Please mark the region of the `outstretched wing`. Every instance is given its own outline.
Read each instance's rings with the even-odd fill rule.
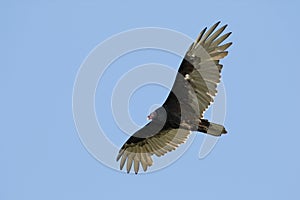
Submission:
[[[169,113],[173,113],[173,115],[181,115],[182,119],[191,123],[197,123],[198,119],[203,117],[203,114],[212,102],[217,92],[217,84],[220,82],[222,65],[218,62],[229,53],[225,50],[233,44],[231,43],[221,44],[231,33],[231,32],[221,35],[227,26],[225,25],[216,30],[216,29],[220,22],[218,22],[209,29],[206,28],[201,31],[195,42],[191,45],[184,58],[181,64],[171,92],[170,93],[163,106]]]
[[[190,132],[191,131],[181,129],[163,128],[161,129],[162,125],[152,121],[144,127],[137,131],[134,135],[129,138],[125,144],[121,148],[117,157],[117,161],[121,158],[120,165],[120,169],[122,170],[126,162],[127,173],[129,173],[133,164],[136,175],[138,173],[140,164],[145,172],[150,165],[154,164],[151,157],[154,153],[157,156],[161,156],[171,151],[176,149],[178,146],[186,141]]]

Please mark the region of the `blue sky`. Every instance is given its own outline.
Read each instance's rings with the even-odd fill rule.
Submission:
[[[286,3],[275,1],[252,1],[244,2],[233,0],[227,2],[171,1],[152,1],[147,3],[138,1],[112,1],[105,3],[94,1],[25,1],[0,2],[1,40],[1,49],[0,86],[1,90],[0,109],[1,124],[0,157],[0,199],[8,200],[17,199],[98,199],[109,198],[113,199],[130,198],[156,199],[164,198],[181,199],[190,197],[200,199],[299,199],[300,164],[299,159],[299,144],[300,137],[298,128],[299,100],[298,78],[300,70],[297,62],[300,43],[299,39],[298,14],[299,2],[293,1]],[[88,153],[80,141],[74,124],[72,112],[72,98],[73,86],[79,66],[93,48],[107,38],[122,31],[134,28],[152,26],[173,29],[195,38],[201,29],[220,20],[229,24],[228,30],[233,32],[230,40],[234,42],[229,55],[224,61],[223,80],[226,87],[227,103],[227,113],[225,123],[229,133],[221,139],[209,156],[202,160],[198,159],[199,148],[204,138],[202,134],[197,135],[192,145],[180,159],[170,166],[157,172],[135,176],[117,172],[101,164]],[[138,64],[153,62],[161,62],[177,69],[180,59],[176,56],[155,51],[146,51],[126,56],[117,61],[109,73],[118,77]],[[139,125],[145,124],[150,105],[163,102],[168,90],[153,86],[139,89],[129,103],[132,117]],[[127,137],[116,126],[108,115],[105,123],[105,129],[112,132],[110,137],[119,146]],[[107,98],[111,87],[108,81],[107,89],[97,90],[95,101]],[[97,110],[101,108],[101,104],[96,103]],[[100,120],[101,113],[97,113]]]

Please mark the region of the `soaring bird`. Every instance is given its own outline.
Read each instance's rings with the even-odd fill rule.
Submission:
[[[220,136],[227,132],[224,126],[210,122],[202,117],[204,113],[214,100],[217,90],[217,86],[220,81],[222,66],[219,61],[229,53],[225,50],[233,44],[231,42],[223,44],[223,41],[230,36],[231,32],[223,34],[227,24],[217,29],[220,22],[218,22],[211,27],[203,29],[197,38],[191,45],[187,51],[182,61],[172,88],[166,100],[163,105],[150,114],[147,119],[152,120],[142,128],[133,134],[125,143],[121,148],[117,157],[117,161],[120,161],[120,170],[122,170],[126,162],[127,174],[134,166],[134,172],[137,174],[141,165],[144,171],[153,164],[152,155],[161,156],[171,151],[175,150],[178,146],[186,141],[191,131],[196,131],[201,132],[215,136]]]

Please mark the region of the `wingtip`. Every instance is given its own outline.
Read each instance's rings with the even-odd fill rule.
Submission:
[[[216,22],[215,25],[217,26],[222,22],[220,20]]]
[[[124,151],[124,149],[120,149],[119,154],[117,156],[116,161],[118,162],[122,155],[123,155]]]
[[[120,155],[119,153],[116,159],[117,163],[118,162],[121,156]]]

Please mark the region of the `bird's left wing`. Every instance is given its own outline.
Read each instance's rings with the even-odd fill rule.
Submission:
[[[140,164],[145,172],[148,167],[152,165],[153,161],[151,157],[154,153],[157,156],[161,156],[171,151],[176,149],[178,146],[186,141],[191,131],[181,129],[161,128],[161,124],[156,124],[158,123],[152,121],[132,135],[121,148],[117,157],[118,162],[121,158],[120,165],[121,171],[127,161],[126,168],[128,174],[130,171],[133,164],[134,170],[137,175],[140,166]]]

